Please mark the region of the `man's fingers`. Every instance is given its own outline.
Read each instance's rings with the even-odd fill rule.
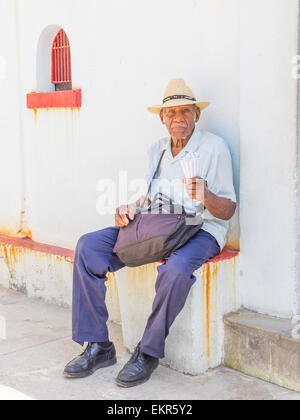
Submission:
[[[120,213],[120,218],[121,216],[122,222],[125,224],[123,225],[128,225],[129,223],[128,217],[127,217],[126,213]]]
[[[204,180],[200,178],[192,178],[194,179],[189,179],[185,180],[186,190],[188,195],[191,199],[200,201],[203,199],[203,195],[205,190],[204,184]]]
[[[198,178],[199,179],[184,180],[187,182],[184,182],[188,191],[191,190],[196,191],[201,191],[202,188],[204,191],[204,184],[203,180]]]
[[[183,183],[188,185],[197,183],[201,183],[203,180],[203,179],[199,177],[196,177],[188,179],[183,179]]]
[[[129,223],[129,221],[127,217],[128,210],[127,207],[120,207],[118,210],[117,208],[116,219],[118,222],[120,227],[127,226]]]
[[[128,206],[122,206],[117,209],[115,217],[116,222],[117,226],[122,227],[127,226],[130,222],[134,220],[136,211],[136,206],[132,205]]]
[[[119,227],[123,227],[125,226],[123,221],[119,214],[116,213],[115,218],[116,225]]]
[[[186,191],[197,191],[201,192],[203,190],[203,186],[201,185],[197,185],[191,184],[193,185],[188,185],[186,189],[188,190]]]
[[[129,213],[129,218],[132,222],[134,220],[135,216],[135,210],[130,210]]]
[[[137,207],[135,205],[132,205],[128,206],[128,215],[130,219],[130,220],[134,220]]]
[[[196,193],[194,192],[190,192],[192,193],[188,193],[189,197],[193,199],[194,200],[198,200],[198,197]]]

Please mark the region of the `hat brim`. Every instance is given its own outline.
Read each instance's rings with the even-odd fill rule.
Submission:
[[[180,99],[176,99],[168,102],[166,104],[149,107],[146,109],[150,112],[159,115],[162,109],[177,106],[191,105],[193,104],[197,106],[201,111],[208,107],[211,103],[209,102],[196,102],[184,99],[185,100]]]

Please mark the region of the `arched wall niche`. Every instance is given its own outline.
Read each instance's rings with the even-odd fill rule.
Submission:
[[[27,109],[53,108],[81,108],[82,104],[82,93],[81,89],[77,89],[57,91],[53,82],[52,84],[52,48],[54,40],[59,31],[64,28],[56,24],[48,25],[42,32],[38,40],[36,62],[36,73],[37,77],[36,86],[36,92],[27,93]],[[70,41],[71,49],[73,44]],[[66,34],[69,40],[70,39],[67,33]]]
[[[52,44],[54,39],[57,34],[62,28],[61,26],[54,24],[46,27],[41,34],[38,42],[37,51],[37,92],[55,92],[55,85],[51,83],[51,60]]]

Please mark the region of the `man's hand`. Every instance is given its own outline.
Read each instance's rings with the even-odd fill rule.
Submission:
[[[183,182],[186,186],[187,194],[188,192],[189,197],[196,201],[200,202],[204,204],[205,195],[207,190],[205,180],[199,177],[193,177],[195,178],[188,179],[184,179]]]
[[[150,204],[151,202],[149,198],[148,197],[145,201],[145,196],[141,196],[137,201],[137,202],[131,204],[120,206],[116,211],[115,218],[115,222],[118,227],[123,227],[127,226],[130,222],[131,221],[133,221],[135,217],[136,211],[139,207],[147,208]]]
[[[115,222],[118,227],[123,227],[127,226],[130,222],[134,220],[137,207],[137,205],[135,204],[127,204],[129,205],[124,205],[119,207],[116,211],[115,218]]]
[[[206,182],[202,178],[196,177],[195,178],[182,180],[186,187],[189,196],[194,200],[201,202],[208,211],[215,217],[219,219],[229,221],[234,214],[237,206],[235,202],[223,197],[219,197],[210,191],[206,186]]]

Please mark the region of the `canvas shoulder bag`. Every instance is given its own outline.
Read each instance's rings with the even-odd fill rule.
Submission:
[[[201,230],[203,223],[203,211],[193,215],[187,214],[183,206],[173,203],[169,197],[161,193],[156,194],[151,203],[147,208],[143,208],[151,189],[152,184],[157,174],[166,150],[164,150],[158,164],[157,168],[151,181],[143,205],[137,209],[134,220],[129,223],[126,227],[121,227],[113,251],[126,266],[131,267],[135,267],[163,260],[167,258],[175,251],[184,245],[197,233]]]

